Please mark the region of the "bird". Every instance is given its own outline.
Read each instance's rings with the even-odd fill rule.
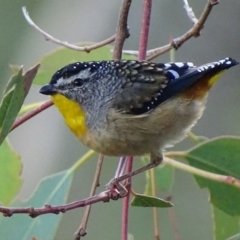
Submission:
[[[119,60],[80,62],[71,63],[57,71],[52,77],[49,83],[41,87],[40,93],[51,96],[53,102],[63,116],[68,127],[84,145],[97,152],[109,156],[133,156],[150,155],[150,163],[146,166],[132,172],[131,176],[144,171],[160,164],[163,158],[163,152],[168,146],[172,146],[185,138],[187,134],[202,116],[205,108],[208,92],[224,71],[238,64],[236,60],[228,57],[218,61],[196,66],[191,62],[152,63],[147,61],[129,60]]]

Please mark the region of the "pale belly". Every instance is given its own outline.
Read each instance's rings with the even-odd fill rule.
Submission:
[[[141,155],[149,153],[156,153],[163,150],[166,146],[171,145],[180,141],[185,137],[187,132],[191,129],[202,115],[206,101],[206,98],[199,100],[180,100],[176,97],[162,104],[149,114],[143,117],[130,117],[127,115],[120,115],[117,113],[112,111],[109,115],[102,128],[94,129],[94,131],[89,131],[85,137],[80,139],[85,145],[94,150],[105,155],[113,156],[130,155]]]

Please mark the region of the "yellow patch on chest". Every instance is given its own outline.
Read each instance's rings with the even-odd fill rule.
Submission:
[[[85,123],[85,114],[78,103],[68,99],[65,97],[59,94],[54,94],[56,95],[51,96],[51,98],[53,102],[63,116],[65,120],[66,123],[73,133],[78,137],[83,137],[87,132],[87,127]]]

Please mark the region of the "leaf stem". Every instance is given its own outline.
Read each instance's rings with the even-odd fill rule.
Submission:
[[[92,150],[90,150],[86,152],[73,166],[69,169],[70,173],[74,172],[76,170],[91,157],[96,153]]]
[[[224,183],[235,187],[240,188],[240,180],[235,178],[231,176],[222,175],[213,173],[203,170],[193,167],[183,163],[179,162],[168,157],[165,156],[168,155],[169,154],[165,154],[163,161],[163,163],[167,164],[176,168],[192,174],[208,179],[218,182]],[[174,155],[173,153],[172,156]],[[179,154],[178,156],[180,156]]]

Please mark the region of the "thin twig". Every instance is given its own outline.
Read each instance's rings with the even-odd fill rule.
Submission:
[[[209,0],[209,2],[213,5],[215,5],[219,3],[219,1],[217,0]]]
[[[5,217],[10,217],[15,214],[27,214],[31,217],[33,218],[46,214],[55,214],[64,213],[68,211],[82,207],[85,207],[92,204],[99,202],[110,202],[108,201],[112,199],[115,200],[119,197],[118,191],[114,191],[114,189],[110,189],[112,190],[108,190],[104,191],[97,195],[81,200],[73,202],[68,204],[56,206],[52,206],[48,204],[46,204],[43,208],[23,207],[25,208],[6,207],[0,206],[0,212],[2,212]]]
[[[114,178],[117,178],[123,175],[125,171],[127,162],[127,158],[126,156],[122,156],[119,161],[118,163],[117,170],[116,170]]]
[[[146,56],[147,47],[149,35],[150,21],[152,4],[152,0],[144,0],[143,9],[143,13],[141,30],[139,46],[139,54],[138,58],[140,61],[145,60]]]
[[[199,21],[198,20],[195,15],[192,8],[189,6],[188,0],[183,0],[184,8],[186,11],[189,18],[193,24],[195,24]]]
[[[65,41],[62,41],[52,36],[46,32],[36,25],[30,17],[28,12],[27,11],[26,7],[22,7],[23,14],[27,22],[39,32],[44,36],[47,41],[50,41],[62,46],[66,47],[73,50],[80,51],[84,51],[88,53],[93,50],[114,42],[116,35],[114,35],[110,37],[109,38],[97,43],[90,46],[86,46],[82,47],[75,45],[69,43]]]
[[[174,210],[174,208],[170,208],[168,209],[169,213],[169,216],[171,224],[173,228],[174,234],[174,239],[177,240],[181,240],[178,227],[176,218]],[[170,201],[172,201],[172,197],[170,196],[165,200]]]
[[[91,210],[92,205],[88,205],[85,210],[81,223],[79,227],[75,233],[74,236],[75,239],[78,240],[82,237],[86,235],[87,234],[86,227],[87,229],[87,225],[89,218],[89,217]],[[101,154],[99,154],[99,155],[95,172],[94,177],[94,178],[91,189],[89,198],[90,197],[92,197],[95,195],[96,191],[96,189],[99,185],[99,179],[102,167],[104,156]]]
[[[121,59],[123,46],[124,44],[125,39],[129,37],[128,24],[128,17],[130,6],[132,1],[130,0],[123,0],[121,7],[117,29],[115,41],[114,43],[113,56],[112,58],[117,60]]]
[[[15,121],[11,129],[11,131],[13,130],[31,118],[48,108],[53,105],[53,102],[50,100],[48,100],[38,107],[24,115]]]
[[[127,240],[128,238],[128,223],[129,209],[130,195],[131,183],[131,179],[130,177],[127,181],[126,188],[128,192],[128,194],[124,197],[123,201],[122,214],[122,240]],[[132,157],[128,157],[127,162],[126,170],[127,172],[131,172],[132,171],[133,161],[133,157],[131,156]]]
[[[107,202],[112,199],[115,200],[121,197],[117,189],[111,188],[111,189],[89,198],[81,200],[64,205],[55,206],[45,205],[45,207],[41,208],[25,207],[27,208],[16,208],[6,207],[0,206],[0,212],[2,212],[5,217],[9,217],[15,214],[29,214],[30,217],[36,217],[40,215],[47,214],[55,214],[64,213],[70,210],[76,209],[82,207],[99,202]],[[187,165],[166,157],[166,153],[162,163],[167,164],[179,169],[190,173],[199,176],[218,182],[224,183],[235,187],[240,188],[240,180],[235,178],[231,176],[227,176],[213,173],[209,172]],[[172,152],[170,156],[174,156],[174,152]],[[179,157],[176,153],[174,157]]]
[[[163,47],[160,48],[153,53],[149,54],[151,55],[148,54],[147,60],[151,60],[168,51],[173,48],[176,49],[177,49],[182,46],[182,44],[192,37],[198,37],[201,29],[202,29],[214,5],[209,1],[208,1],[198,21],[190,30],[180,37],[173,40],[172,43],[168,44]]]
[[[157,208],[155,207],[153,207],[153,214],[154,230],[154,239],[156,240],[160,240],[159,224],[158,219],[158,215]],[[155,171],[152,167],[152,169],[150,169],[151,182],[151,186],[152,196],[156,197],[156,192],[155,175]]]
[[[171,43],[165,45],[158,48],[152,49],[147,51],[147,56],[146,60],[150,61],[151,60],[169,51],[173,48],[177,49],[183,45],[187,40],[193,37],[198,37],[201,29],[202,29],[214,5],[215,5],[219,2],[216,0],[210,0],[212,1],[208,1],[199,19],[193,27],[179,38],[175,38]],[[123,50],[123,53],[136,56],[140,53],[139,52],[134,50]]]

